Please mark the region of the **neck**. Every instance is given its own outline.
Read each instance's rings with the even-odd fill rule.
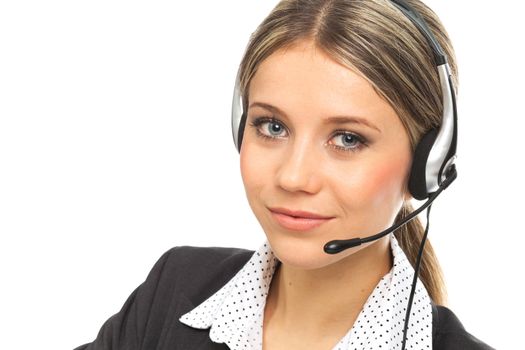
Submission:
[[[311,270],[303,270],[280,264],[277,268],[271,283],[265,311],[265,323],[270,322],[286,330],[299,329],[317,334],[336,329],[347,330],[351,328],[367,299],[382,277],[390,271],[393,259],[390,246],[390,237],[386,236],[336,263],[322,268]]]

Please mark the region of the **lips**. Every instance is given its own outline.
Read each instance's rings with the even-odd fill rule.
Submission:
[[[296,211],[284,208],[269,208],[269,210],[275,213],[278,213],[298,218],[320,219],[330,219],[334,217],[325,216],[305,211]]]
[[[334,217],[330,217],[321,215],[314,213],[303,211],[297,211],[291,210],[284,208],[269,208],[273,219],[281,226],[286,229],[294,231],[306,231],[311,230],[327,222]]]

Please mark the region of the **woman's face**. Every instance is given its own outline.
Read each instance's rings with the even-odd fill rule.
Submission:
[[[393,222],[405,199],[410,197],[405,191],[411,163],[411,149],[408,136],[399,118],[390,105],[377,94],[369,83],[353,71],[339,64],[308,42],[302,42],[291,48],[277,51],[261,63],[249,86],[249,107],[240,156],[241,172],[249,204],[265,232],[275,254],[281,262],[298,268],[309,269],[320,268],[332,264],[374,243],[368,243],[333,255],[323,252],[323,246],[330,240],[369,236],[388,228]],[[313,213],[330,219],[313,221],[272,213],[276,208]],[[310,223],[319,224],[311,228]]]

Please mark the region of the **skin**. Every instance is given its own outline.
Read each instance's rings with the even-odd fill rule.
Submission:
[[[410,198],[406,188],[411,162],[411,150],[408,135],[394,109],[376,93],[370,84],[357,73],[338,63],[308,41],[302,41],[290,48],[278,50],[261,63],[249,86],[249,108],[240,156],[241,174],[250,206],[263,229],[276,256],[281,262],[272,280],[264,311],[263,348],[272,350],[298,348],[331,349],[351,328],[368,297],[379,281],[392,268],[392,258],[388,236],[374,242],[351,248],[334,255],[325,253],[322,246],[330,240],[363,237],[377,233],[391,226],[404,201]],[[301,232],[285,229],[274,220],[268,207],[280,207],[311,212],[334,218],[309,231]],[[361,122],[325,123],[326,118],[336,116],[359,117]],[[366,145],[361,145],[357,138],[346,138],[337,130],[359,135],[366,140]],[[265,122],[257,126],[250,125],[259,117],[273,117],[277,120]],[[257,130],[264,135],[276,137],[270,140],[257,135]]]

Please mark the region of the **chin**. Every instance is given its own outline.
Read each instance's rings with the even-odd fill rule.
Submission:
[[[282,233],[274,233],[267,236],[269,242],[275,255],[279,260],[283,264],[297,269],[310,270],[322,268],[343,259],[346,256],[350,255],[353,251],[349,250],[335,255],[325,253],[323,249],[325,243],[330,240],[313,239],[304,237],[296,237],[286,236]]]

